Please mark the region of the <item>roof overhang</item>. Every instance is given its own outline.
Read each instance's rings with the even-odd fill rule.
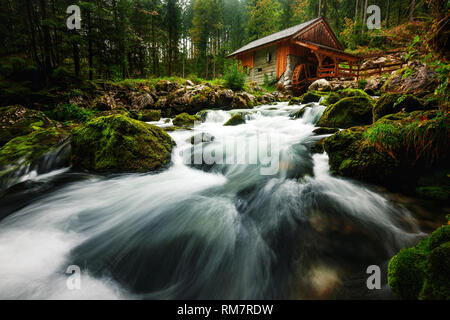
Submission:
[[[342,50],[330,47],[312,42],[304,40],[293,40],[293,44],[294,43],[301,46],[306,47],[318,53],[320,53],[329,56],[335,57],[343,60],[350,61],[356,61],[361,60],[361,57],[351,54],[348,53]]]

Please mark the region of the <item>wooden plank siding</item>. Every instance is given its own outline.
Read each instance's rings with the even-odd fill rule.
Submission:
[[[302,31],[297,35],[293,37],[295,39],[304,40],[341,50],[343,50],[342,45],[338,41],[327,24],[323,20],[318,23]]]
[[[269,77],[269,79],[276,76],[277,57],[276,55],[277,49],[276,51],[277,46],[275,45],[273,46],[267,47],[253,52],[254,56],[253,55],[254,66],[248,71],[247,81],[255,82],[260,85],[264,83],[264,74],[267,74]],[[267,62],[267,53],[271,53],[272,57],[270,62]]]

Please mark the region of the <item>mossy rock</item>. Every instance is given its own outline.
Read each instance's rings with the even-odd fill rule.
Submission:
[[[397,113],[403,110],[407,112],[424,109],[424,105],[419,99],[414,96],[409,94],[405,95],[400,94],[396,93],[389,93],[381,96],[376,102],[373,109],[373,122],[377,121],[377,120],[386,115],[391,114]]]
[[[298,105],[302,104],[302,98],[300,97],[292,97],[289,101],[288,105]]]
[[[372,123],[372,107],[373,99],[362,96],[354,96],[341,99],[336,103],[327,107],[317,125],[323,127],[344,128],[360,125],[367,125]]]
[[[196,121],[200,121],[202,120],[200,116],[196,115],[190,115],[187,113],[183,113],[176,116],[175,117],[172,122],[176,126],[193,126]]]
[[[149,111],[144,111],[140,112],[135,115],[136,119],[141,121],[148,122],[155,121],[159,121],[161,118],[161,111],[159,110],[147,110]]]
[[[321,105],[328,106],[329,106],[339,101],[340,99],[339,95],[335,92],[332,92],[328,97],[321,102]]]
[[[322,139],[316,142],[312,145],[310,149],[311,153],[315,154],[316,153],[323,153],[324,151],[323,143],[324,143],[325,138]]]
[[[438,169],[423,175],[418,179],[417,184],[416,192],[421,196],[432,200],[443,201],[450,201],[450,169]]]
[[[304,103],[318,102],[320,101],[321,97],[326,96],[330,93],[314,91],[309,91],[302,95],[301,98],[301,103],[306,104]]]
[[[156,169],[168,163],[170,159],[172,148],[175,144],[171,137],[160,128],[140,121],[135,120],[123,115],[113,115],[101,117],[93,118],[80,128],[75,128],[72,132],[72,163],[75,168],[79,168],[104,172],[144,172]]]
[[[293,112],[291,115],[291,116],[293,119],[297,119],[302,118],[305,112],[308,107],[309,106],[305,106],[303,107],[297,111]]]
[[[406,249],[403,249],[395,256],[391,260],[388,267],[388,283],[393,293],[398,297],[405,299],[417,299],[422,289],[424,279],[425,275],[424,272],[426,260],[426,254],[420,250],[413,248]]]
[[[26,135],[34,131],[49,127],[53,125],[52,121],[44,114],[42,112],[31,110],[19,105],[0,107],[0,148],[12,139],[18,136]]]
[[[163,130],[167,132],[171,132],[181,130],[191,130],[191,128],[187,127],[170,126],[162,128]]]
[[[336,92],[338,95],[340,99],[346,98],[349,97],[363,97],[370,98],[370,97],[367,93],[360,89],[356,89],[348,88]]]
[[[11,140],[0,149],[0,167],[1,171],[0,176],[2,176],[6,173],[17,169],[21,166],[31,164],[45,154],[57,147],[69,137],[69,134],[67,130],[63,128],[52,127],[46,129],[36,130],[26,135],[19,136]]]
[[[353,178],[369,182],[383,184],[395,184],[398,179],[397,173],[400,162],[387,153],[378,151],[372,146],[365,142],[363,135],[366,129],[365,127],[353,127],[348,129],[337,132],[324,140],[324,148],[329,157],[330,170],[334,174]]]
[[[313,130],[313,133],[320,135],[325,134],[332,134],[340,130],[336,128],[320,127]]]
[[[223,125],[226,126],[233,126],[243,124],[246,122],[244,117],[242,114],[238,113],[234,115]]]
[[[445,225],[440,227],[414,247],[401,250],[398,254],[391,259],[388,268],[388,283],[392,291],[398,298],[405,299],[441,299],[450,300],[450,225]]]

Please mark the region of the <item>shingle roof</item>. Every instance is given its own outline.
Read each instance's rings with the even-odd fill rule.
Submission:
[[[262,38],[253,41],[242,47],[229,55],[232,56],[245,51],[279,40],[289,37],[300,31],[321,18],[318,18],[311,20],[304,23],[300,24],[294,26],[272,34]]]

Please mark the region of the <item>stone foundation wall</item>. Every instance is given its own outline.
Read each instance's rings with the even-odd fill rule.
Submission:
[[[277,83],[280,84],[284,86],[286,91],[292,91],[292,85],[291,83],[292,79],[292,75],[295,69],[295,68],[303,59],[300,57],[292,55],[288,55],[287,57],[286,68],[285,72],[283,73]]]

